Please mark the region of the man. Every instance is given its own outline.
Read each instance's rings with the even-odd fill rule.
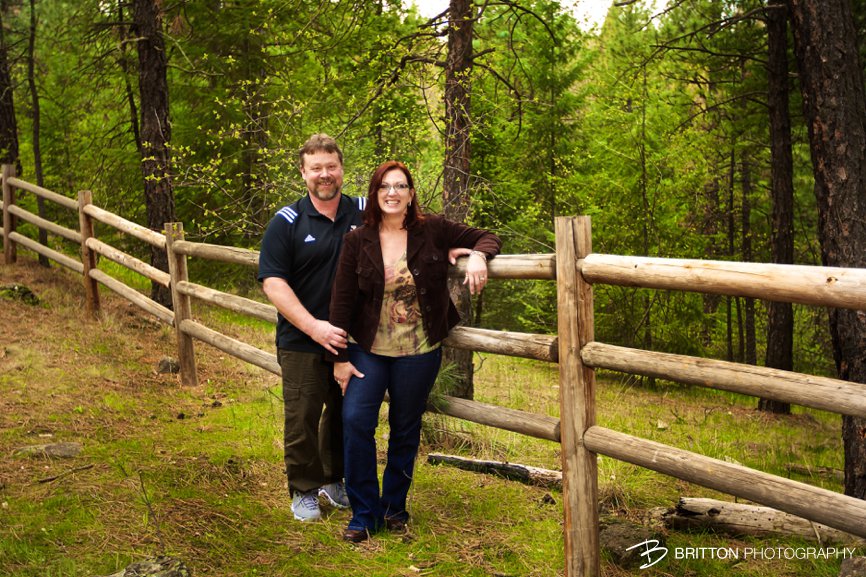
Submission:
[[[341,413],[342,397],[340,387],[333,379],[333,365],[324,359],[325,350],[336,355],[336,349],[347,347],[347,333],[328,322],[328,308],[333,280],[344,234],[361,224],[365,198],[353,199],[342,195],[343,173],[343,155],[335,140],[325,134],[314,134],[300,149],[298,158],[300,171],[309,193],[298,201],[279,210],[268,225],[261,246],[258,277],[268,298],[278,311],[276,338],[279,363],[281,367],[285,422],[284,435],[284,458],[294,518],[300,521],[315,521],[322,517],[317,496],[322,496],[335,507],[349,508],[343,480],[343,447]]]

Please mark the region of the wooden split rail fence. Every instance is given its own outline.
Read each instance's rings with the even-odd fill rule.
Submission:
[[[589,217],[562,217],[556,219],[556,254],[500,255],[489,264],[490,279],[546,279],[558,283],[558,336],[539,335],[456,327],[445,343],[452,347],[559,363],[560,419],[448,396],[435,410],[454,417],[560,443],[563,473],[565,575],[598,577],[599,569],[597,455],[604,455],[794,514],[866,538],[866,501],[598,426],[595,403],[595,369],[607,369],[730,391],[866,418],[866,385],[755,366],[620,347],[593,340],[593,287],[595,283],[740,296],[866,311],[866,270],[856,269],[618,256],[592,253]],[[2,166],[4,262],[15,263],[17,246],[33,250],[83,275],[88,311],[95,315],[99,309],[98,282],[176,329],[182,383],[197,384],[193,341],[197,339],[279,376],[280,370],[275,355],[219,333],[193,320],[192,298],[275,323],[275,307],[190,282],[186,263],[189,256],[256,268],[259,257],[257,251],[185,241],[181,223],[166,223],[164,235],[150,230],[93,205],[89,191],[80,192],[77,201],[15,178],[13,166]],[[98,240],[93,232],[96,221],[169,252],[169,274],[159,270]],[[171,289],[175,311],[167,309],[97,268],[96,255],[100,255]],[[16,191],[28,191],[79,213],[79,232],[38,217],[15,204]],[[45,246],[15,231],[17,218],[80,245],[80,260]],[[459,262],[455,275],[466,266]]]

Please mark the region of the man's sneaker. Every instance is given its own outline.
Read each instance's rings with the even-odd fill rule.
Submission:
[[[304,522],[320,520],[321,514],[316,494],[316,489],[308,492],[295,492],[293,498],[291,508],[295,519]]]
[[[345,488],[345,484],[342,482],[335,482],[324,485],[320,488],[318,492],[319,495],[324,497],[332,506],[343,509],[351,507]]]

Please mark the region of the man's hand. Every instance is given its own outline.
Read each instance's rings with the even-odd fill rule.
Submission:
[[[277,277],[264,278],[263,289],[268,298],[287,321],[302,331],[332,354],[337,354],[336,348],[347,348],[347,335],[346,331],[335,326],[326,321],[317,319],[306,309],[297,297],[294,291],[284,279]]]
[[[336,348],[344,349],[347,348],[347,335],[346,331],[335,326],[324,320],[315,320],[305,332],[316,342],[322,346],[332,354],[338,354]]]

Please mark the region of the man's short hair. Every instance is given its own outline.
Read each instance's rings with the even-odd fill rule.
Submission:
[[[343,155],[341,150],[336,141],[331,137],[324,133],[318,133],[311,136],[300,149],[298,153],[298,162],[299,168],[303,168],[304,164],[304,155],[313,154],[318,152],[337,153],[341,166],[343,163]]]

